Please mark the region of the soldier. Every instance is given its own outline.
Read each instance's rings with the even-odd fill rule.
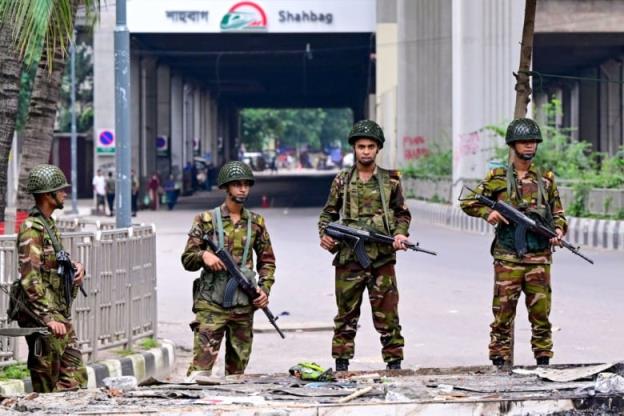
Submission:
[[[62,171],[57,166],[41,164],[32,169],[28,177],[27,190],[34,196],[36,205],[21,226],[18,237],[19,269],[21,287],[23,291],[25,304],[32,313],[19,312],[17,319],[20,327],[34,327],[47,326],[52,335],[45,336],[34,334],[26,337],[29,351],[27,365],[30,371],[33,390],[37,392],[50,392],[87,387],[87,374],[74,330],[71,321],[71,304],[65,299],[64,280],[57,272],[56,252],[61,250],[61,238],[51,214],[55,209],[62,209],[66,195],[65,189],[69,186]],[[76,272],[72,293],[73,300],[76,296],[84,275],[84,267],[78,262],[73,262]]]
[[[222,205],[197,215],[194,219],[186,246],[181,258],[184,268],[189,271],[202,270],[200,278],[196,279],[193,286],[193,312],[197,315],[191,326],[194,332],[194,356],[187,374],[192,377],[199,371],[211,371],[216,359],[224,333],[226,338],[225,374],[243,374],[250,357],[253,335],[252,331],[254,308],[262,308],[268,305],[268,297],[274,281],[275,259],[269,235],[263,217],[244,208],[244,204],[254,183],[253,174],[249,166],[239,161],[225,163],[218,174],[218,186],[225,191],[226,197]],[[230,278],[221,260],[208,248],[202,238],[206,235],[218,242],[219,247],[225,247],[239,264],[243,273],[255,283],[251,248],[256,252],[256,269],[259,275],[257,291],[261,295],[252,302],[239,288],[226,294],[226,286]]]
[[[502,167],[491,170],[477,188],[476,192],[495,200],[502,200],[514,206],[529,216],[555,230],[557,237],[549,240],[528,232],[527,237],[528,253],[520,258],[516,253],[514,234],[515,226],[498,212],[482,205],[472,199],[462,200],[461,207],[468,215],[479,217],[496,226],[495,238],[491,250],[494,260],[494,292],[492,308],[494,316],[490,334],[489,357],[496,366],[500,367],[510,360],[512,344],[512,330],[519,293],[524,292],[532,330],[532,349],[538,365],[548,365],[552,355],[552,337],[549,316],[551,306],[550,265],[553,245],[559,245],[568,227],[552,171],[542,172],[533,161],[542,138],[539,126],[531,119],[521,118],[510,122],[504,139],[513,152],[511,164],[506,168]]]
[[[354,345],[363,293],[367,288],[372,311],[374,325],[380,336],[383,359],[389,369],[401,369],[404,341],[399,323],[398,308],[398,291],[394,267],[396,261],[395,250],[405,250],[404,242],[407,238],[411,216],[403,198],[399,172],[384,169],[376,165],[376,158],[385,141],[382,129],[373,121],[363,120],[354,124],[348,138],[353,148],[356,163],[352,168],[341,171],[333,180],[327,202],[321,212],[318,225],[322,248],[336,254],[333,264],[335,268],[335,290],[338,312],[334,320],[334,334],[332,344],[332,355],[336,362],[336,371],[347,371],[350,359],[354,356]],[[347,226],[363,227],[394,236],[394,245],[366,244],[366,251],[372,262],[370,267],[363,269],[357,261],[351,248],[336,241],[323,232],[328,223],[339,220]]]

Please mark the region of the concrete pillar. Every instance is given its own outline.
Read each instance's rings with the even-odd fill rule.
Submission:
[[[141,60],[141,96],[142,100],[141,105],[141,139],[140,152],[141,164],[146,172],[158,171],[162,175],[168,175],[168,169],[161,171],[157,166],[155,141],[157,133],[157,121],[158,103],[157,98],[158,86],[157,79],[156,60],[151,57],[143,57]]]
[[[93,61],[94,81],[93,102],[95,110],[94,115],[94,127],[93,131],[94,137],[93,155],[94,159],[94,172],[101,167],[114,165],[114,155],[110,154],[98,155],[96,150],[99,131],[103,129],[115,130],[115,119],[114,56],[114,37],[115,15],[115,5],[102,4],[98,21],[94,29],[93,40]]]
[[[219,135],[218,120],[219,120],[218,113],[219,112],[217,99],[211,97],[210,102],[210,124],[211,146],[211,151],[215,167],[220,166],[223,162],[220,152],[222,142]]]
[[[518,69],[520,52],[519,47],[521,38],[524,12],[524,1],[512,0],[475,0],[468,3],[461,0],[452,0],[452,129],[453,151],[453,201],[457,200],[462,187],[464,178],[483,178],[488,168],[488,161],[491,157],[493,144],[504,146],[504,141],[481,129],[487,125],[510,121],[513,117],[515,98],[515,80],[512,73]]]
[[[171,151],[171,164],[173,172],[181,174],[183,166],[183,149],[184,145],[183,130],[183,80],[179,75],[172,73],[171,76],[171,137],[170,141]]]
[[[195,88],[192,95],[193,103],[193,130],[192,145],[193,147],[190,160],[193,160],[193,157],[201,154],[201,120],[202,116],[201,109],[201,92],[199,88]]]
[[[157,86],[156,92],[157,98],[157,103],[156,136],[163,136],[171,140],[171,116],[172,112],[171,101],[171,76],[169,66],[160,64],[156,70]],[[157,156],[157,165],[159,171],[171,172],[171,141],[170,141],[169,156]]]
[[[397,112],[398,58],[398,34],[397,11],[397,0],[377,0],[376,55],[376,73],[375,118],[383,129],[386,141],[377,161],[383,166],[394,167],[397,163]]]
[[[451,18],[452,0],[431,1],[427,0],[399,0],[397,13],[398,19],[398,69],[397,126],[398,148],[397,164],[404,165],[414,163],[430,150],[451,148],[451,122],[452,94],[451,87],[452,71]]]
[[[194,101],[193,98],[193,86],[189,83],[185,83],[183,87],[183,138],[182,161],[182,168],[188,161],[192,160],[193,150],[193,135],[194,131],[193,116],[194,115],[193,108]]]
[[[141,60],[140,56],[136,53],[131,53],[130,62],[130,85],[132,102],[129,104],[131,123],[130,134],[131,136],[132,166],[140,166],[142,171],[140,176],[145,177],[152,174],[147,169],[141,157],[141,150],[142,132],[145,122],[144,116],[145,112],[144,106],[146,102],[143,92]]]

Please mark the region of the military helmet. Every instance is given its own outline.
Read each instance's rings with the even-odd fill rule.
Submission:
[[[349,144],[354,145],[355,141],[359,138],[369,138],[375,140],[379,144],[379,148],[382,148],[385,140],[382,128],[375,122],[371,120],[362,120],[355,123],[352,128],[349,134],[348,139]]]
[[[255,181],[251,168],[246,164],[240,161],[230,161],[225,164],[220,170],[218,176],[217,183],[219,188],[220,188],[229,183],[235,181],[244,181],[242,180],[250,181],[252,185],[256,182]]]
[[[505,139],[507,145],[511,145],[517,141],[530,140],[541,142],[543,141],[540,129],[538,125],[534,120],[527,118],[520,118],[512,121],[507,128]]]
[[[27,188],[27,192],[33,194],[39,194],[57,191],[70,186],[67,182],[65,175],[57,166],[46,164],[41,164],[34,167],[28,175]]]

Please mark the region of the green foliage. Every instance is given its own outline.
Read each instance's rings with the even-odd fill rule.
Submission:
[[[416,162],[408,164],[402,171],[403,175],[407,177],[420,178],[445,176],[450,177],[452,174],[452,149],[443,150],[438,147],[416,160]]]
[[[114,350],[113,352],[118,355],[122,357],[126,357],[135,353],[135,351],[131,348],[124,348],[122,349]]]
[[[0,380],[6,380],[17,379],[19,380],[27,378],[31,375],[25,364],[15,364],[3,368],[0,374]]]
[[[306,144],[313,149],[318,149],[326,147],[338,141],[343,147],[347,145],[346,137],[352,123],[352,115],[350,109],[245,109],[241,111],[241,139],[249,151],[261,151],[266,149],[273,140],[280,146],[296,147]]]
[[[568,180],[583,183],[583,186],[577,186],[578,192],[583,192],[584,187],[591,188],[614,188],[624,186],[624,147],[613,155],[593,151],[590,142],[572,140],[570,137],[571,129],[557,128],[552,121],[557,117],[561,116],[562,112],[560,101],[554,99],[542,108],[546,116],[547,123],[540,126],[544,141],[539,145],[535,163],[543,169],[548,169],[554,171],[558,179]],[[496,125],[487,126],[485,128],[504,138],[507,123]],[[496,150],[496,157],[500,163],[507,160],[508,150],[506,146]],[[578,194],[579,201],[584,195]]]
[[[100,0],[58,0],[54,1],[46,0],[0,0],[0,21],[12,21],[16,46],[24,58],[24,62],[29,65],[38,63],[42,53],[51,68],[55,53],[60,52],[66,54],[70,40],[73,34],[75,17],[75,4],[83,6],[88,20],[92,21],[99,10]]]
[[[146,350],[159,347],[160,343],[156,340],[154,338],[150,337],[151,338],[146,338],[141,340],[138,342],[138,346],[142,349]]]
[[[82,38],[82,42],[78,43],[76,47],[76,90],[77,132],[82,133],[87,132],[93,128],[93,51],[90,37]],[[69,61],[66,66],[61,85],[60,94],[60,106],[58,114],[58,130],[65,132],[71,132],[71,71]]]

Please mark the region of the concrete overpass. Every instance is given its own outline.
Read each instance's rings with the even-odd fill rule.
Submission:
[[[235,157],[239,142],[239,110],[251,107],[350,107],[357,120],[369,116],[369,97],[375,92],[375,42],[376,0],[270,0],[247,1],[225,0],[198,1],[194,0],[128,0],[128,27],[131,33],[131,94],[132,164],[143,178],[155,171],[165,174],[179,171],[196,156],[208,157],[216,165]],[[94,35],[95,167],[114,168],[113,146],[100,141],[100,135],[106,140],[105,130],[114,133],[114,59],[113,51],[114,8],[103,3],[101,21]]]

